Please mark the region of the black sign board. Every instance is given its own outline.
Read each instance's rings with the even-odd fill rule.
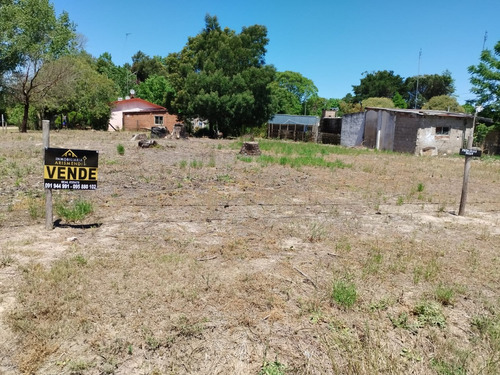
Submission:
[[[50,189],[97,190],[98,162],[98,151],[62,149],[56,148],[45,148],[44,177],[44,188]]]
[[[480,157],[482,153],[481,150],[471,149],[460,149],[459,155],[471,156]]]

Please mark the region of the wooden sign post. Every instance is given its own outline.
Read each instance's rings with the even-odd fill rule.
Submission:
[[[45,188],[45,193],[46,215],[45,226],[47,230],[51,230],[54,228],[53,223],[53,216],[52,193],[52,189],[48,188]],[[42,121],[43,137],[43,144],[44,150],[50,147],[50,123],[47,119]]]
[[[467,149],[460,149],[460,155],[465,155],[465,162],[464,171],[463,184],[460,204],[458,216],[463,216],[465,213],[465,207],[467,199],[469,177],[471,165],[472,157],[477,156],[481,156],[481,151],[472,149],[473,139],[474,132],[476,119],[478,112],[482,111],[483,107],[480,106],[476,108],[473,120],[472,133],[468,136]]]

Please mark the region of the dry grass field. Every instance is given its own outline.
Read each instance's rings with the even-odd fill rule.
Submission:
[[[239,156],[241,140],[161,139],[157,148],[140,149],[130,133],[79,131],[51,132],[51,147],[99,150],[99,180],[96,192],[53,191],[55,229],[45,230],[42,133],[21,134],[13,130],[0,135],[0,374],[435,374],[500,374],[500,161],[486,158],[473,161],[465,216],[457,216],[462,184],[464,159],[457,156],[425,157],[328,146],[259,140],[262,156]],[[83,202],[92,212],[80,219],[66,215]]]

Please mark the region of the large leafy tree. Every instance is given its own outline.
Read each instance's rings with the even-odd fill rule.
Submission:
[[[115,85],[116,91],[119,96],[124,97],[130,94],[130,90],[132,89],[136,90],[138,86],[138,80],[136,74],[132,71],[129,64],[125,64],[122,66],[118,66],[113,63],[111,53],[105,52],[97,58],[96,65],[97,71],[113,81]]]
[[[76,125],[74,118],[78,120],[78,124],[90,126],[95,129],[106,129],[109,121],[110,113],[110,102],[117,96],[116,87],[113,81],[97,71],[94,59],[85,52],[78,55],[69,55],[46,64],[40,72],[40,79],[46,79],[61,71],[65,72],[63,79],[57,81],[55,89],[41,101],[36,104],[38,111],[51,116],[65,115],[71,120],[69,125]]]
[[[159,75],[150,75],[145,81],[140,83],[136,91],[137,96],[143,99],[162,106],[165,106],[166,104],[167,97],[172,97],[174,93],[173,88],[168,79],[163,76]]]
[[[392,99],[384,97],[374,97],[372,98],[368,98],[362,101],[363,108],[364,107],[369,107],[388,108],[395,108],[395,105]]]
[[[446,95],[440,95],[431,98],[426,102],[422,108],[425,109],[436,110],[440,110],[452,112],[465,113],[465,109],[461,106],[459,104],[456,98]]]
[[[42,68],[45,64],[73,51],[76,47],[75,28],[67,13],[63,12],[60,16],[56,17],[54,9],[48,0],[14,0],[10,1],[2,1],[0,9],[0,62],[6,62],[9,85],[16,94],[16,98],[23,104],[24,112],[20,131],[26,133],[30,106],[34,100],[39,100],[45,96],[54,85],[54,81],[40,80],[39,75]]]
[[[275,77],[275,69],[265,64],[264,58],[268,41],[266,27],[258,25],[244,27],[239,34],[227,28],[221,29],[216,16],[207,15],[205,19],[205,28],[196,37],[190,37],[181,52],[170,54],[167,58],[167,68],[169,72],[169,79],[176,93],[175,97],[170,97],[167,103],[167,109],[185,119],[199,117],[207,119],[212,130],[217,129],[227,135],[238,135],[247,127],[259,126],[268,120],[272,112],[270,84]]]
[[[496,123],[500,123],[500,41],[496,43],[493,51],[487,49],[482,51],[479,64],[469,67],[468,70],[471,75],[470,81],[473,86],[471,90],[476,96],[475,104],[481,105],[485,107],[485,109],[482,115],[490,117],[494,119]]]
[[[273,84],[273,96],[275,97],[276,113],[283,113],[299,115],[300,114],[307,114],[307,105],[309,100],[313,99],[310,104],[315,107],[318,105],[318,90],[313,81],[296,72],[290,71],[283,72],[277,72],[275,80]]]
[[[404,85],[403,78],[392,71],[383,70],[370,73],[366,72],[363,73],[364,77],[360,81],[360,85],[353,85],[354,99],[355,102],[359,102],[372,97],[383,97],[392,99],[397,92],[402,92]]]
[[[404,97],[411,108],[415,107],[420,108],[433,97],[442,96],[449,96],[453,94],[455,90],[453,79],[450,72],[446,70],[441,75],[437,74],[433,74],[409,77],[404,81]]]
[[[132,56],[132,65],[130,69],[137,78],[138,82],[145,82],[149,77],[154,75],[159,76],[167,77],[168,76],[165,60],[159,56],[150,57],[146,54],[139,50],[135,55]]]

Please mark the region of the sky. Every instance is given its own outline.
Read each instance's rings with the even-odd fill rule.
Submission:
[[[169,53],[181,51],[191,36],[196,36],[203,29],[206,14],[216,15],[222,28],[227,27],[239,33],[243,27],[259,24],[267,27],[269,41],[265,58],[267,64],[273,64],[278,71],[295,71],[312,80],[318,89],[319,96],[326,98],[342,98],[352,91],[352,85],[359,85],[364,72],[388,70],[404,78],[427,74],[441,74],[446,70],[450,71],[455,83],[455,94],[460,104],[475,97],[470,92],[468,66],[478,64],[483,47],[491,50],[500,39],[500,0],[433,0],[409,1],[381,0],[377,1],[359,0],[312,0],[306,1],[284,0],[175,0],[51,0],[57,15],[66,10],[80,35],[84,35],[86,51],[96,57],[109,51],[116,66],[131,62],[131,57],[139,50],[150,56],[166,57]]]

